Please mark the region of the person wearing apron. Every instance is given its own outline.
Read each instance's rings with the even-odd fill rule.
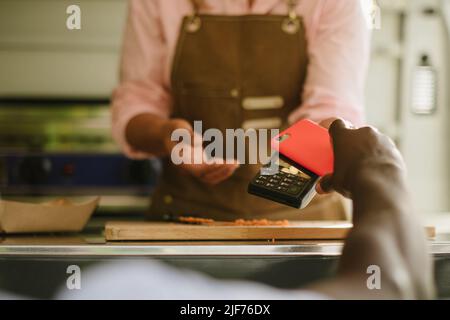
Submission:
[[[202,121],[203,131],[214,127],[224,133],[226,129],[280,129],[289,125],[288,119],[302,104],[302,92],[308,77],[310,59],[307,34],[303,17],[298,12],[301,0],[281,0],[285,12],[274,14],[250,14],[234,15],[217,13],[209,14],[201,12],[206,0],[189,0],[191,11],[182,17],[176,42],[171,56],[170,79],[167,90],[170,96],[170,114],[167,118],[184,120],[192,126],[195,121]],[[308,207],[301,211],[247,194],[248,183],[259,171],[261,165],[241,164],[230,177],[214,185],[206,184],[195,176],[181,173],[168,154],[164,154],[162,178],[152,197],[150,216],[156,219],[174,219],[180,215],[211,218],[219,220],[252,219],[264,218],[302,220],[345,219],[348,205],[342,197],[336,194],[317,196]],[[116,91],[113,101],[113,126],[127,117],[119,110],[124,108],[126,102],[120,102],[123,90],[135,91],[125,80]],[[118,137],[119,142],[135,152],[153,150],[140,150],[139,143],[133,143],[133,134],[124,133],[125,139]],[[322,119],[341,115],[331,112]],[[162,10],[160,1],[159,9],[155,3],[154,10]],[[157,25],[165,25],[160,17]],[[128,113],[129,123],[132,117]]]

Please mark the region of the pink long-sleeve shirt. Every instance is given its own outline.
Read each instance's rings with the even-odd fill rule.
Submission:
[[[359,126],[363,121],[363,95],[365,78],[369,57],[369,33],[360,0],[300,0],[296,12],[303,17],[308,45],[309,62],[306,83],[303,89],[302,104],[290,114],[289,121],[293,122],[303,117],[318,121],[337,116],[348,120]],[[128,143],[125,136],[126,126],[133,117],[145,113],[151,113],[166,118],[170,117],[172,108],[170,74],[181,23],[183,16],[192,14],[191,0],[129,0],[129,9],[122,50],[120,83],[113,93],[112,102],[112,129],[114,138],[129,157],[136,158],[144,158],[150,155],[135,149]],[[248,0],[204,0],[200,13],[237,15],[252,14],[287,14],[287,0],[255,0],[251,8]]]

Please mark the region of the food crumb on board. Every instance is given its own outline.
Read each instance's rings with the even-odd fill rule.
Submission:
[[[232,222],[217,222],[222,225],[233,226],[288,226],[290,221],[286,220],[279,220],[257,219],[248,220],[242,219],[237,219]],[[208,225],[215,225],[216,221],[212,219],[199,218],[195,217],[179,217],[178,220],[180,222],[189,224]],[[274,238],[273,240],[272,242],[274,242]]]
[[[213,219],[209,219],[192,217],[179,217],[178,220],[180,222],[189,224],[193,224],[208,225],[213,224],[215,221]]]
[[[246,220],[242,219],[238,219],[234,221],[235,226],[236,225],[243,226],[285,226],[289,225],[289,221],[287,220],[276,220],[260,219]]]

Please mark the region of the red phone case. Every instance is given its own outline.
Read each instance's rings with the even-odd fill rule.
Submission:
[[[333,151],[328,130],[309,120],[301,120],[289,128],[282,132],[272,140],[272,147],[282,155],[294,162],[319,176],[323,176],[333,172],[333,166],[334,158]],[[278,139],[287,134],[289,137],[278,143]]]

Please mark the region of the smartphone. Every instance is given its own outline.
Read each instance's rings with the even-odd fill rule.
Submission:
[[[272,140],[272,148],[280,154],[271,160],[276,162],[276,170],[269,175],[265,169],[272,165],[268,163],[252,180],[248,187],[248,193],[296,208],[305,208],[314,197],[316,193],[315,188],[320,177],[333,172],[333,165],[334,159],[332,146],[328,130],[309,120],[301,120],[291,127],[282,132]]]
[[[279,152],[280,156],[286,159],[294,165],[311,171],[319,176],[323,176],[333,172],[334,155],[330,137],[328,130],[312,121],[308,120],[301,120],[289,128],[282,132],[272,140],[272,148]]]

